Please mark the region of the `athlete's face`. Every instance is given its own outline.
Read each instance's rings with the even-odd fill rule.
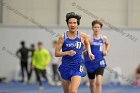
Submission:
[[[94,24],[94,27],[93,25],[92,29],[95,35],[96,33],[96,35],[100,34],[101,30],[101,28],[100,24]]]
[[[68,25],[69,31],[73,32],[77,31],[78,27],[77,19],[73,18],[70,18],[68,22]]]

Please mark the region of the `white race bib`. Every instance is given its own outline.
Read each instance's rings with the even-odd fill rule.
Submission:
[[[83,66],[80,66],[80,72],[83,72]]]
[[[100,62],[100,66],[105,66],[105,61],[103,60],[101,61]]]

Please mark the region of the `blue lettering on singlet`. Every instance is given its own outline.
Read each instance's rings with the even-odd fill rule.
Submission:
[[[64,42],[62,48],[63,53],[64,51],[68,51],[72,50],[76,52],[77,53],[73,56],[66,55],[62,57],[62,65],[66,65],[67,66],[79,64],[80,65],[83,61],[82,54],[83,46],[83,42],[82,44],[80,34],[78,31],[77,36],[75,39],[70,39],[67,34],[67,33],[68,32],[64,33]]]
[[[93,71],[93,70],[98,68],[101,67],[105,67],[106,65],[105,60],[103,55],[104,41],[102,36],[100,36],[100,39],[91,38],[93,39],[93,42],[90,47],[91,47],[91,52],[94,54],[95,58],[93,61],[91,61],[87,52],[87,50],[84,54],[84,59],[85,65],[87,69]]]

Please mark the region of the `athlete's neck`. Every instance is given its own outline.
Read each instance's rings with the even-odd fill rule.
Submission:
[[[97,39],[101,38],[100,37],[100,34],[93,34],[93,37]]]
[[[78,31],[75,31],[71,32],[73,31],[68,31],[68,33],[67,34],[70,39],[75,39],[77,36]]]
[[[77,32],[79,31],[68,31],[69,34],[73,35],[77,35]]]

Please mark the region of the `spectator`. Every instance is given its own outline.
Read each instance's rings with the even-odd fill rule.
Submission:
[[[46,75],[46,69],[48,66],[51,60],[51,57],[49,52],[47,52],[49,51],[44,48],[43,47],[43,43],[42,42],[38,42],[37,47],[38,45],[38,50],[35,50],[33,57],[32,65],[36,73],[36,77],[39,84],[39,90],[42,90],[43,88],[41,80],[41,75],[47,82],[48,80],[48,79]]]
[[[26,81],[25,80],[25,79],[24,76],[25,78],[24,71],[25,71],[28,79],[28,56],[29,50],[30,49],[26,48],[25,43],[25,41],[21,41],[21,47],[16,53],[17,57],[19,58],[21,63],[20,64],[21,68],[22,82]]]
[[[121,77],[122,73],[122,72],[121,68],[117,67],[114,67],[113,70],[112,74],[111,72],[110,83],[112,85],[122,85],[123,84],[122,80],[123,81]]]
[[[29,67],[30,71],[29,69],[29,74],[28,77],[29,75],[28,82],[29,82],[31,78],[33,69],[32,68],[32,61],[35,49],[35,45],[33,44],[31,44],[30,49],[29,49],[31,53],[31,58],[30,69]]]
[[[134,83],[135,85],[140,86],[140,64],[139,64],[135,71],[135,79],[136,79]]]
[[[53,80],[55,84],[56,85],[60,85],[60,76],[58,72],[58,67],[60,63],[60,58],[59,57],[55,57],[55,49],[57,42],[58,41],[54,41],[53,44],[52,58],[52,63],[51,61],[52,67],[53,76]]]

